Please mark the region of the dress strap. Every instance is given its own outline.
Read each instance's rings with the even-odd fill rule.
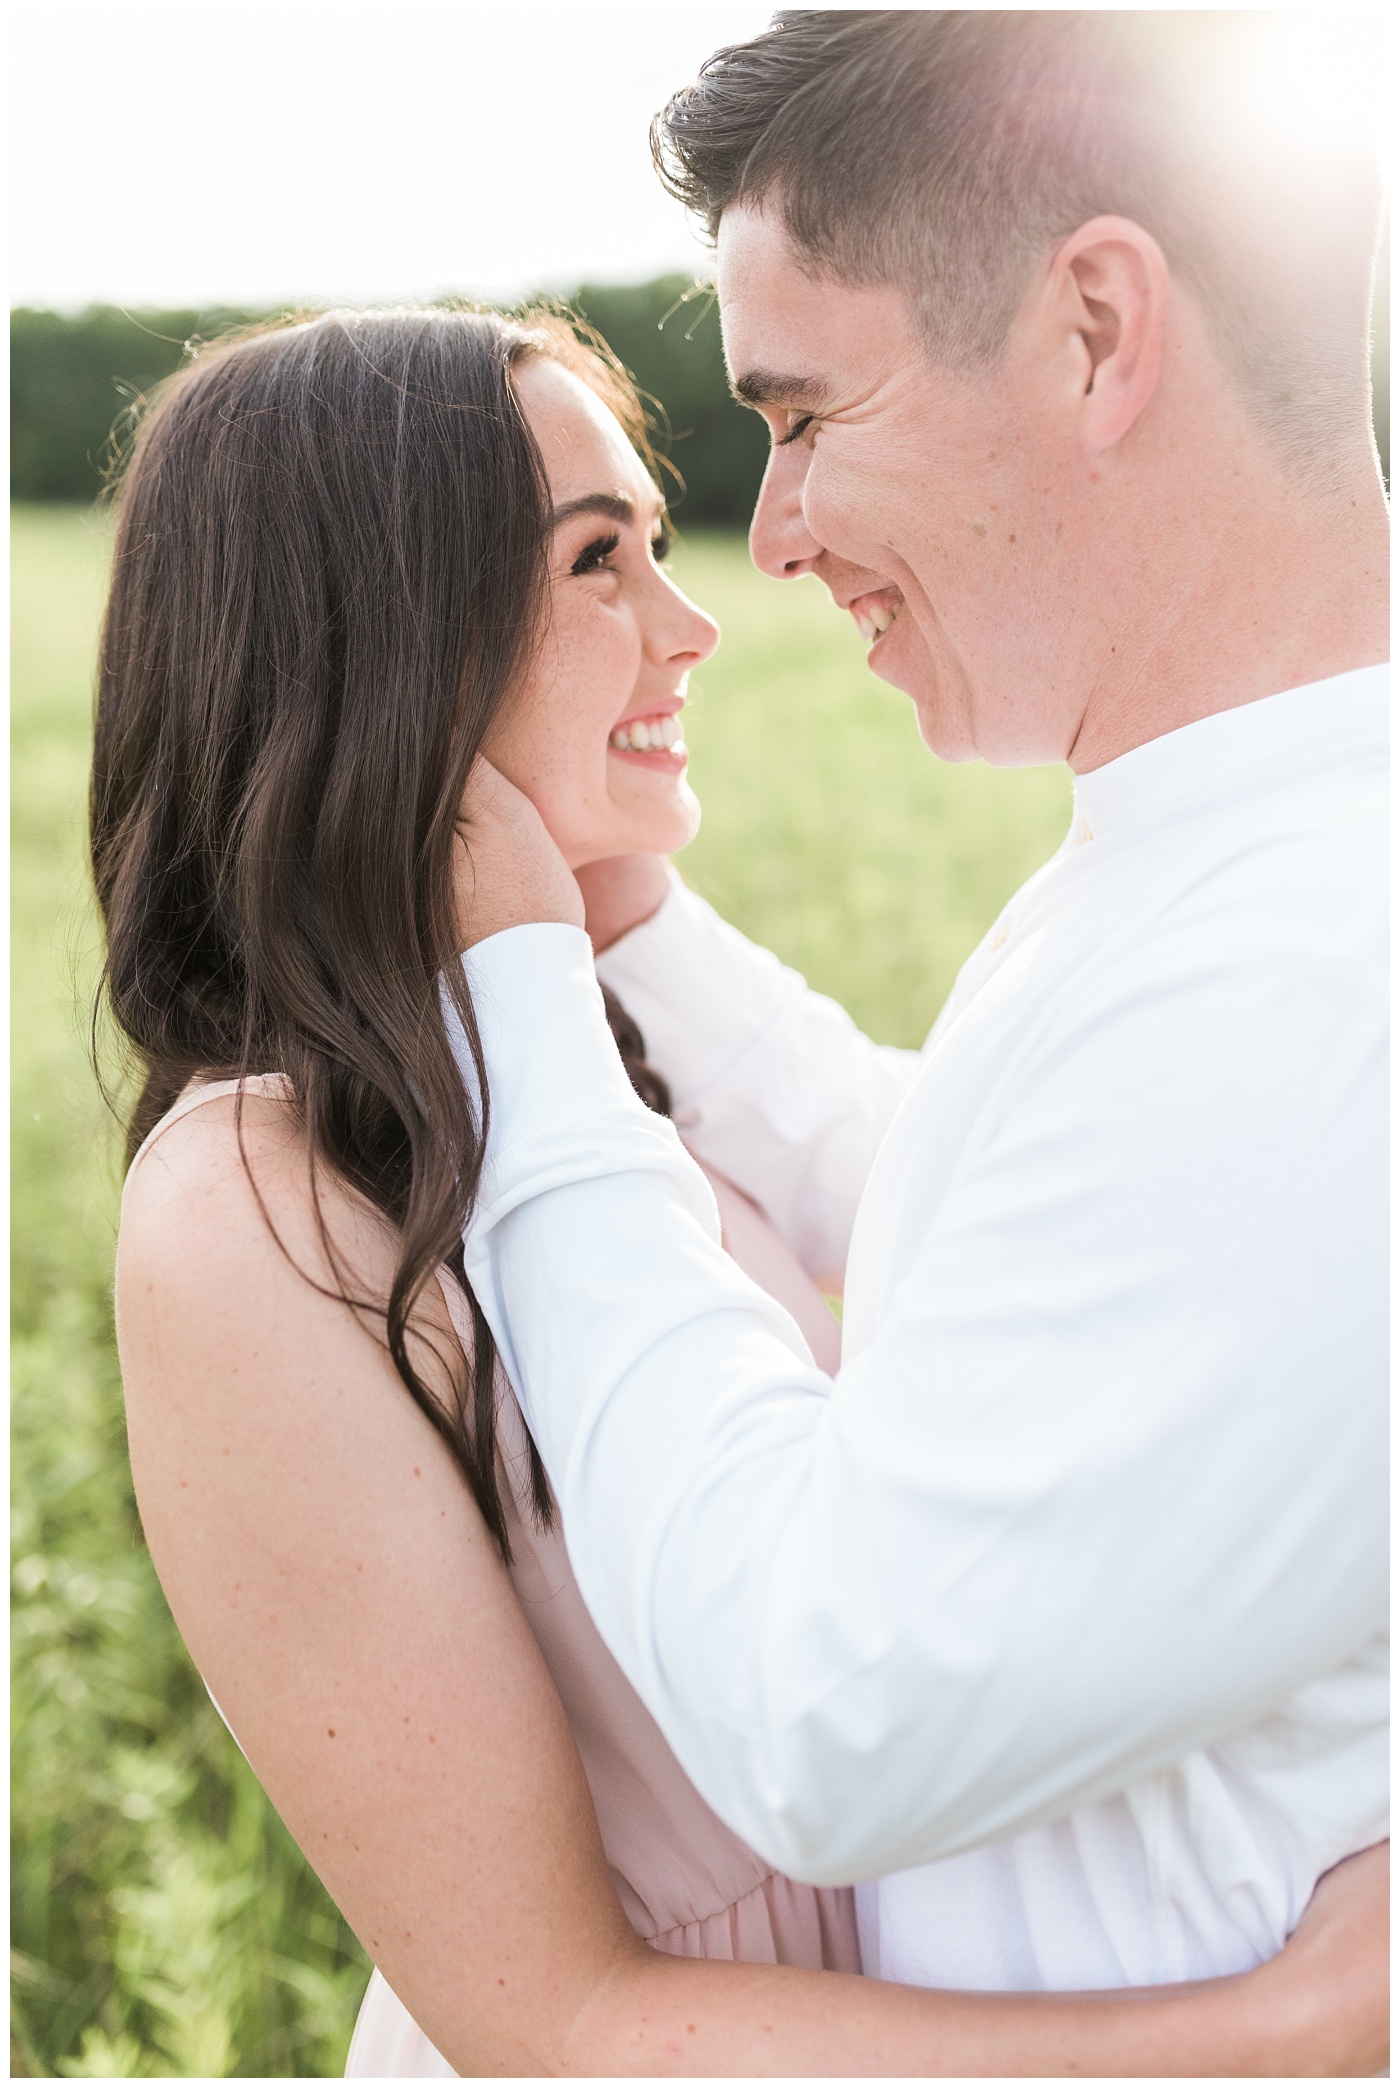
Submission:
[[[242,1093],[279,1101],[295,1100],[295,1091],[289,1077],[281,1073],[266,1073],[211,1081],[192,1081],[146,1136],[133,1159],[125,1180],[129,1183],[136,1169],[154,1144],[177,1122],[205,1103],[228,1096]]]

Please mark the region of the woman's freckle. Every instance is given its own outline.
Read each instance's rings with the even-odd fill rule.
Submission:
[[[696,2030],[696,2025],[692,2023],[686,2025],[687,2034],[695,2034]]]
[[[498,1986],[504,1987],[505,1983],[504,1979],[498,1977]]]
[[[974,532],[980,537],[985,537],[986,533],[986,525],[975,521],[972,525]]]
[[[421,1468],[415,1467],[414,1470],[414,1476],[421,1476]]]
[[[1101,473],[1096,470],[1089,473],[1090,483],[1099,483],[1101,479]]]
[[[429,1734],[428,1738],[430,1744],[435,1744],[435,1735]]]
[[[335,1729],[327,1728],[328,1737],[332,1738],[336,1737]]]
[[[1011,532],[1008,536],[1008,543],[1013,544],[1017,541],[1016,534]]]

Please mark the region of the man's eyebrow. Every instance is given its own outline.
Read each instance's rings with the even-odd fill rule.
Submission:
[[[766,370],[761,368],[743,373],[731,383],[732,392],[742,402],[752,407],[783,406],[801,410],[819,408],[830,395],[830,387],[823,379]]]
[[[595,492],[580,496],[553,508],[551,516],[551,526],[556,526],[577,514],[589,512],[598,514],[623,525],[629,525],[635,520],[636,508],[630,497],[620,493]]]

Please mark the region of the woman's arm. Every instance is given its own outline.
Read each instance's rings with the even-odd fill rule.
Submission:
[[[664,1959],[635,1938],[612,1892],[587,1787],[560,1705],[494,1548],[441,1442],[406,1393],[367,1323],[304,1280],[271,1236],[237,1155],[232,1102],[212,1102],[170,1130],[141,1166],[128,1195],[118,1262],[119,1331],[137,1495],[153,1555],[181,1631],[278,1809],[371,1955],[434,2043],[461,2073],[766,2074],[1346,2071],[1337,2056],[1359,2051],[1371,2071],[1380,2016],[1372,1949],[1342,1955],[1354,1985],[1329,1984],[1338,1920],[1257,1974],[1191,1995],[1088,2000],[938,1995],[830,1975]],[[293,1260],[322,1282],[332,1281],[308,1202],[304,1144],[281,1106],[251,1097],[244,1104],[245,1143],[268,1211]],[[382,1289],[394,1251],[380,1223],[328,1182],[322,1196],[334,1237],[370,1296]],[[451,1332],[430,1299],[422,1338],[450,1355]],[[1294,1950],[1304,1977],[1289,1985]]]
[[[921,2075],[936,2077],[1367,2077],[1387,2067],[1389,2046],[1388,1842],[1345,1862],[1322,1881],[1296,1933],[1278,1957],[1251,1973],[1198,1984],[1100,1995],[1007,1995],[943,1993],[836,1975],[633,1957],[599,1988],[576,2027],[562,2071],[581,2074]]]

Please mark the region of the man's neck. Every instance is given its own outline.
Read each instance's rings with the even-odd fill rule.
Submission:
[[[1134,748],[1209,715],[1388,659],[1388,514],[1377,475],[1358,471],[1354,486],[1324,503],[1266,486],[1252,498],[1219,501],[1208,546],[1204,530],[1168,580],[1126,610],[1122,640],[1087,707],[1068,763],[1078,773],[1094,770]]]

